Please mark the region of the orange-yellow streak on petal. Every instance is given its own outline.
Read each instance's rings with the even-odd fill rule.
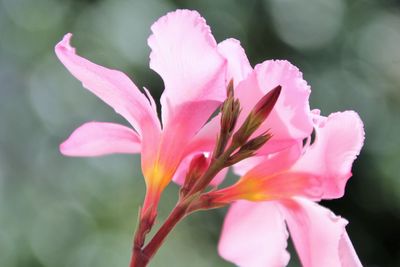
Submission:
[[[166,168],[157,162],[151,167],[144,170],[144,174],[146,185],[146,193],[145,200],[143,206],[143,210],[147,211],[149,208],[154,209],[156,208],[162,192],[171,180],[174,172],[174,170],[170,168]]]
[[[313,199],[318,199],[321,195],[321,184],[317,177],[308,173],[294,172],[282,172],[267,177],[245,176],[238,181],[235,185],[217,192],[218,194],[217,201],[231,202],[235,200],[243,199],[251,201],[265,201],[289,198],[295,196],[304,196]]]
[[[167,166],[167,165],[160,162],[161,161],[157,161],[153,164],[152,164],[147,168],[144,171],[145,180],[147,188],[147,191],[152,193],[154,195],[161,194],[161,193],[170,182],[176,170],[176,166]]]

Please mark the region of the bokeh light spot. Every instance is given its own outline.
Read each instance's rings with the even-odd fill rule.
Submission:
[[[271,15],[278,35],[284,42],[293,47],[299,49],[313,49],[320,48],[332,41],[342,26],[343,18],[346,8],[344,1],[340,0],[333,1],[329,0],[271,0],[267,2],[267,10]]]

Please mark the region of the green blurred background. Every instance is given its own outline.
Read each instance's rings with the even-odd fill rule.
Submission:
[[[299,67],[312,87],[311,103],[313,108],[320,107],[325,115],[338,110],[354,109],[360,113],[366,128],[366,142],[361,155],[354,166],[354,175],[348,184],[345,198],[324,203],[336,213],[349,219],[348,231],[363,263],[367,266],[400,266],[400,34],[400,1],[337,0],[165,1],[158,0],[138,1],[85,0],[0,0],[0,267],[27,266],[128,266],[132,236],[138,207],[144,195],[144,183],[140,171],[139,157],[121,155],[86,159],[61,157],[57,146],[79,125],[89,120],[125,122],[99,100],[81,87],[56,59],[53,48],[66,32],[74,32],[73,42],[80,54],[106,66],[122,70],[130,75],[139,86],[146,86],[157,99],[163,87],[161,79],[147,67],[149,50],[146,43],[151,23],[164,14],[177,8],[196,9],[206,18],[218,42],[230,37],[240,39],[253,65],[266,59],[277,58],[287,59]],[[180,224],[150,266],[233,266],[217,256],[216,247],[225,209],[194,215]],[[177,186],[171,185],[164,194],[160,209],[160,217],[164,218],[175,201]],[[298,259],[293,253],[290,266],[298,266]]]

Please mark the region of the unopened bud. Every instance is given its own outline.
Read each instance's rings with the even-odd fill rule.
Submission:
[[[231,80],[227,88],[227,98],[224,102],[221,107],[221,117],[220,122],[221,126],[220,131],[217,142],[217,145],[213,154],[214,157],[217,157],[222,154],[229,140],[236,125],[239,116],[240,110],[240,105],[239,100],[235,99],[234,96],[233,80]]]
[[[236,124],[236,122],[238,118],[240,110],[240,105],[239,101],[234,99],[234,93],[233,80],[231,80],[227,87],[227,98],[224,102],[221,107],[221,133],[226,133],[228,134],[232,132]]]
[[[268,133],[265,133],[261,135],[250,140],[242,146],[240,150],[249,150],[256,151],[264,145],[267,141],[271,139],[272,135]]]
[[[221,110],[221,132],[223,133],[230,134],[234,130],[240,111],[240,104],[238,100],[237,99],[235,100],[232,96],[232,98],[225,99],[227,100],[223,103]]]
[[[279,85],[273,89],[260,99],[258,103],[255,106],[253,110],[254,116],[259,117],[260,120],[264,121],[269,115],[276,103],[280,95],[281,91],[281,86]]]
[[[237,132],[233,135],[233,141],[242,146],[267,118],[271,112],[277,101],[281,92],[281,86],[279,85],[273,89],[260,99],[253,109],[249,114],[244,122]]]
[[[231,98],[232,97],[233,99],[234,93],[234,84],[233,79],[231,79],[227,87],[227,98]]]
[[[268,133],[265,133],[252,139],[248,141],[240,148],[238,152],[237,152],[229,158],[228,163],[230,165],[232,165],[242,160],[250,157],[254,155],[267,141],[271,139],[272,135]]]
[[[203,174],[207,169],[208,167],[209,162],[207,158],[206,158],[204,154],[200,154],[200,155],[195,156],[192,160],[190,164],[188,172],[185,178],[184,184],[181,189],[181,194],[185,195],[193,186],[196,182]]]

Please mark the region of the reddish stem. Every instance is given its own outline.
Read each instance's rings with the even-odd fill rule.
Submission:
[[[168,217],[164,223],[144,249],[138,247],[134,247],[130,265],[130,267],[145,267],[163,243],[166,238],[171,231],[176,225],[186,214],[187,204],[180,202],[173,210]]]
[[[149,262],[149,258],[145,257],[145,256],[141,250],[141,249],[138,250],[134,248],[131,258],[130,267],[143,267],[147,266],[148,262]]]

